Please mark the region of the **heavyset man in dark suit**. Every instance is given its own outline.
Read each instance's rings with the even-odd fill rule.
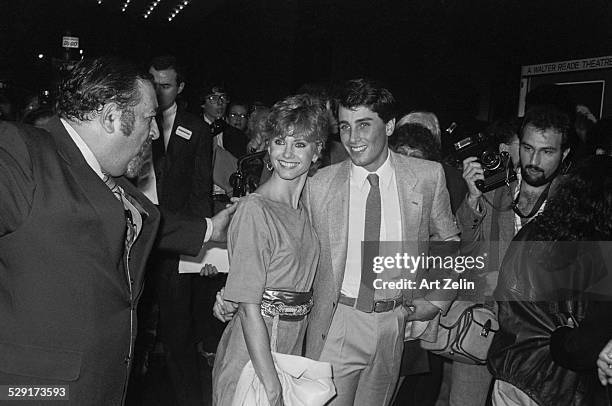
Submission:
[[[180,248],[184,244],[176,229],[207,227],[186,219],[173,220],[174,228],[163,226],[158,233],[159,213],[153,204],[121,176],[125,173],[135,175],[141,166],[146,145],[157,133],[155,91],[146,73],[140,73],[130,65],[108,58],[81,61],[62,84],[58,110],[60,117],[50,121],[45,131],[31,127],[0,123],[0,325],[0,385],[68,385],[69,405],[119,405],[123,403],[133,356],[133,345],[136,332],[136,307],[142,292],[145,263],[157,235],[157,244],[167,250]],[[225,232],[231,208],[214,221],[211,238],[216,239]]]

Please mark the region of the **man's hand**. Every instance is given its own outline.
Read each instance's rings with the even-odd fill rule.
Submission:
[[[215,266],[211,264],[205,264],[202,268],[200,272],[200,276],[207,276],[209,277],[217,275],[219,272]]]
[[[478,162],[476,157],[467,157],[463,162],[463,173],[462,175],[468,187],[469,193],[468,199],[468,203],[472,209],[475,209],[478,200],[482,194],[482,191],[476,187],[475,181],[480,180],[484,180],[484,171],[481,164]]]
[[[222,288],[216,295],[216,299],[213,308],[213,315],[218,319],[223,322],[227,322],[231,320],[236,312],[238,308],[238,304],[233,302],[223,300],[224,288]]]
[[[227,228],[230,221],[233,215],[236,210],[237,203],[233,203],[226,206],[226,208],[221,211],[211,218],[213,226],[213,231],[211,236],[210,241],[219,242],[225,242],[227,239]]]
[[[439,314],[441,310],[436,306],[427,300],[422,298],[415,298],[412,303],[414,310],[408,310],[409,314],[406,320],[409,321],[427,321],[432,320],[435,316]]]
[[[612,384],[612,340],[610,340],[602,350],[599,355],[596,364],[597,364],[598,374],[599,379],[602,385],[605,386],[608,384]]]

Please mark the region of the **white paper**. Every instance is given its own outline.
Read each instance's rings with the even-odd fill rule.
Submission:
[[[205,264],[210,264],[215,266],[220,273],[227,273],[229,270],[229,261],[227,247],[227,243],[208,242],[210,243],[205,243],[198,256],[194,256],[180,255],[179,268],[179,273],[199,273]]]

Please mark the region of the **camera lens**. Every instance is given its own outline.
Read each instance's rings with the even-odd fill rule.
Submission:
[[[484,150],[481,156],[481,162],[483,167],[488,170],[493,170],[499,167],[501,162],[499,154],[497,152],[490,150]]]

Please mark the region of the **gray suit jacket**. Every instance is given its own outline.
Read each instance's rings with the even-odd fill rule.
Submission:
[[[340,163],[324,168],[308,181],[304,193],[304,200],[321,243],[321,253],[318,267],[313,286],[314,306],[309,316],[306,344],[306,356],[317,360],[320,356],[340,294],[347,253],[348,218],[349,208],[349,177],[351,161],[346,160]],[[444,240],[455,235],[459,232],[450,208],[449,197],[442,168],[438,163],[404,156],[390,152],[392,164],[395,170],[397,186],[399,196],[404,250],[414,255],[428,251],[429,241]],[[416,292],[412,290],[403,290],[405,304],[411,303],[414,297],[420,295],[433,302],[444,310],[448,308],[455,292]],[[437,330],[437,318],[426,327],[425,336],[435,337]]]

